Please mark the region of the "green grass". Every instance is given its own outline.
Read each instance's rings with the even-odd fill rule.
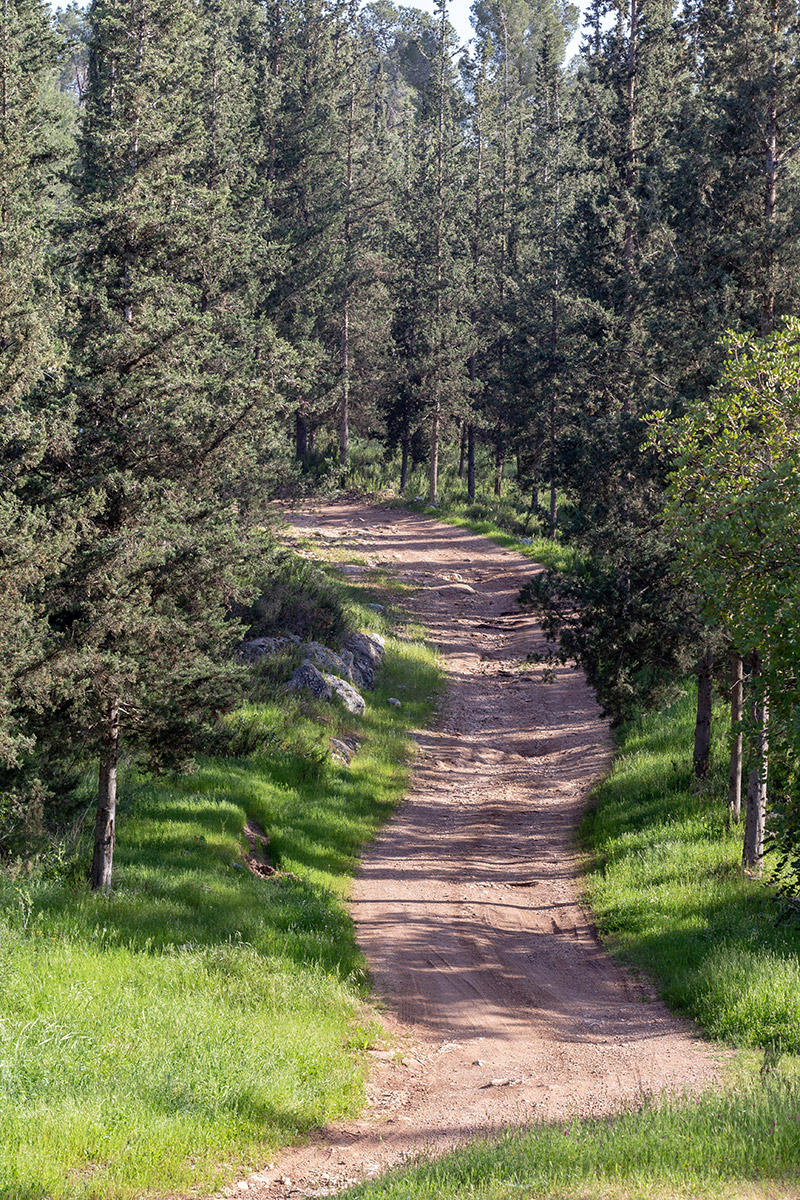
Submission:
[[[316,1125],[361,1108],[366,1048],[376,1035],[364,967],[344,905],[361,848],[390,813],[406,784],[410,747],[407,730],[427,723],[438,684],[436,661],[421,643],[407,638],[388,640],[386,662],[363,719],[326,705],[325,711],[265,705],[245,707],[236,720],[254,725],[262,752],[247,759],[207,758],[193,774],[156,782],[130,775],[122,792],[113,895],[91,895],[84,883],[37,875],[0,876],[0,1192],[4,1200],[69,1200],[169,1194],[191,1188],[204,1195]],[[272,862],[283,874],[261,881],[244,868],[242,827],[249,816],[269,832]],[[355,735],[363,743],[349,768],[332,763],[322,749],[330,735]],[[389,694],[402,697],[402,710],[386,704]]]
[[[769,883],[744,878],[741,868],[742,827],[729,828],[726,807],[727,759],[725,710],[717,712],[714,760],[708,783],[700,790],[692,783],[690,763],[695,699],[690,693],[666,710],[645,716],[624,731],[613,770],[597,791],[597,804],[584,821],[583,840],[595,860],[588,876],[588,892],[595,919],[612,948],[655,980],[667,1002],[691,1015],[708,1035],[741,1046],[764,1046],[778,1038],[786,1051],[800,1054],[800,927],[796,920],[778,922],[779,909]]]
[[[657,1197],[741,1197],[752,1190],[773,1195],[787,1187],[795,1197],[800,1169],[800,1081],[794,1076],[772,1078],[735,1093],[709,1092],[691,1103],[650,1104],[611,1120],[569,1120],[512,1132],[493,1142],[476,1142],[434,1162],[422,1162],[346,1192],[347,1200],[423,1200],[426,1196],[442,1200],[556,1200],[563,1197],[617,1197],[621,1200]]]

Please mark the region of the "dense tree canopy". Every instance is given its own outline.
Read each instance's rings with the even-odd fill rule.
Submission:
[[[472,44],[460,46],[441,0],[433,16],[378,0],[362,8],[347,0],[99,0],[52,15],[36,0],[8,0],[2,11],[0,143],[0,596],[0,755],[6,796],[55,794],[44,765],[56,740],[101,761],[98,886],[110,882],[115,764],[120,751],[173,761],[231,695],[237,604],[246,594],[261,552],[265,502],[298,488],[348,483],[355,446],[370,438],[387,460],[397,453],[401,493],[413,468],[425,465],[430,501],[437,501],[441,463],[455,446],[470,500],[485,482],[501,499],[510,475],[530,499],[527,520],[576,546],[579,570],[540,580],[532,591],[563,651],[582,662],[608,712],[620,719],[693,667],[710,683],[714,650],[759,654],[756,693],[770,693],[788,745],[794,735],[796,325],[780,323],[798,309],[797,6],[601,0],[589,7],[579,56],[563,61],[578,10],[549,0],[475,0]],[[678,431],[653,443],[650,414]]]

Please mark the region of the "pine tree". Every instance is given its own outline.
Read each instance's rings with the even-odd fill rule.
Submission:
[[[70,438],[69,418],[56,410],[50,395],[60,372],[61,354],[57,335],[61,315],[58,290],[49,256],[61,178],[69,150],[68,113],[54,86],[58,46],[46,8],[34,0],[5,0],[0,11],[0,485],[0,762],[15,765],[21,751],[32,744],[23,720],[25,707],[47,705],[54,681],[49,658],[49,631],[44,600],[48,579],[69,547],[70,525],[63,513],[48,509],[42,502],[37,477],[44,454]]]
[[[270,377],[281,363],[268,327],[256,320],[235,247],[241,227],[222,180],[236,120],[225,129],[225,103],[235,92],[209,69],[211,28],[188,0],[148,1],[95,0],[89,16],[92,34],[80,198],[76,213],[76,309],[70,377],[79,433],[61,469],[64,491],[93,505],[93,522],[62,580],[62,617],[80,686],[66,713],[74,738],[93,748],[101,761],[92,886],[109,888],[114,850],[117,764],[123,737],[158,761],[179,753],[189,728],[225,706],[235,670],[226,657],[235,633],[225,610],[248,572],[248,545],[230,482],[239,454],[245,464],[272,394]]]

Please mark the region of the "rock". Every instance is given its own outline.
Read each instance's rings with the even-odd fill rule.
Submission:
[[[278,637],[265,637],[247,640],[241,643],[238,653],[244,661],[251,662],[263,657],[272,655],[288,647],[294,647],[299,645],[300,639],[295,635],[289,635]]]
[[[337,696],[347,710],[355,715],[363,715],[365,711],[365,702],[363,697],[353,685],[340,677],[323,672],[322,678],[329,688],[332,694]]]
[[[328,701],[332,699],[333,690],[327,679],[336,678],[332,676],[325,676],[319,669],[309,662],[305,662],[294,671],[287,686],[290,691],[307,690],[318,698]]]
[[[355,663],[352,654],[347,654],[347,660],[330,649],[317,642],[310,642],[302,646],[304,659],[322,671],[345,678],[352,683],[354,679],[353,668]]]
[[[331,751],[332,758],[346,765],[350,763],[359,746],[358,740],[354,738],[343,739],[331,737],[328,744]]]
[[[385,639],[379,634],[355,633],[348,636],[343,645],[343,650],[352,654],[354,659],[354,682],[370,689],[374,688],[375,678],[375,672],[383,660],[385,649]]]
[[[398,709],[402,707],[402,704],[400,700],[394,697],[389,697],[387,701],[388,704]]]
[[[378,612],[385,612],[385,606],[378,603],[369,603],[365,606],[373,611]]]

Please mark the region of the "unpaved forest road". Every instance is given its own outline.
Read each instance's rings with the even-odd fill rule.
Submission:
[[[440,649],[449,684],[435,731],[422,734],[409,797],[368,850],[353,891],[351,911],[403,1061],[376,1056],[364,1119],[330,1127],[249,1178],[246,1194],[255,1199],[326,1195],[424,1150],[440,1152],[472,1136],[571,1114],[606,1114],[653,1091],[694,1089],[713,1080],[715,1067],[710,1049],[604,953],[582,904],[574,836],[588,790],[610,763],[609,734],[581,672],[565,667],[546,683],[541,669],[519,669],[527,654],[545,644],[535,619],[517,611],[516,593],[536,569],[526,559],[477,536],[413,514],[372,509],[354,504],[334,504],[290,516],[301,533],[315,532],[405,581],[421,585],[408,604]]]

